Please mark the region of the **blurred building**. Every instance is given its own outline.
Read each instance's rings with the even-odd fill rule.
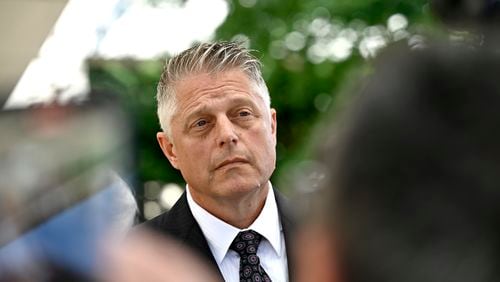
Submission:
[[[25,0],[4,0],[0,2],[0,35],[2,39],[2,44],[0,44],[0,63],[3,67],[0,70],[0,105],[4,103],[31,60],[36,56],[39,50],[67,2],[67,0],[35,1]]]

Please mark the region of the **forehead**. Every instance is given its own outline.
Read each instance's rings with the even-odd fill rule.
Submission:
[[[207,101],[216,99],[231,100],[238,98],[239,100],[244,99],[249,99],[259,104],[263,103],[262,98],[258,94],[256,85],[248,77],[242,70],[229,70],[214,74],[204,73],[189,75],[185,77],[176,83],[175,88],[176,96],[178,104],[178,111],[183,111],[189,108],[193,108]],[[260,99],[260,102],[255,101]]]

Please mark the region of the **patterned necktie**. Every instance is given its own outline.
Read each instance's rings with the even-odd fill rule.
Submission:
[[[256,253],[261,239],[261,235],[253,230],[248,230],[237,233],[238,234],[229,248],[235,251],[240,255],[240,282],[270,282],[271,280],[263,268],[260,264],[260,260]]]

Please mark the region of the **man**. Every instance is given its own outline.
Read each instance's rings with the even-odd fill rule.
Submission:
[[[297,252],[302,254],[296,265],[301,267],[297,272],[298,281],[340,281],[347,282],[382,281],[386,282],[441,281],[497,281],[500,276],[498,247],[500,243],[500,135],[498,130],[500,126],[500,58],[496,50],[477,50],[445,45],[412,52],[398,50],[380,58],[382,63],[375,68],[375,74],[363,88],[349,109],[329,132],[332,138],[323,139],[323,148],[320,154],[325,174],[324,191],[315,207],[322,206],[312,218],[320,222],[301,233]]]
[[[166,65],[159,81],[157,97],[159,119],[163,131],[156,134],[159,145],[173,167],[179,170],[187,183],[185,192],[169,212],[161,215],[146,223],[148,227],[175,238],[202,254],[218,270],[225,281],[246,281],[253,278],[257,281],[289,281],[287,253],[289,249],[286,244],[292,223],[283,198],[272,186],[269,180],[275,167],[276,155],[276,111],[270,107],[270,100],[267,88],[261,74],[259,61],[247,50],[234,43],[221,42],[210,44],[199,44],[170,59]],[[245,245],[251,251],[247,252],[238,248]]]

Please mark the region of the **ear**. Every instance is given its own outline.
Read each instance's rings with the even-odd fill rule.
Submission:
[[[276,143],[277,129],[277,114],[275,109],[273,108],[270,109],[271,119],[271,127],[272,133],[274,137]]]
[[[178,165],[178,161],[175,150],[173,142],[167,136],[164,132],[157,132],[157,140],[164,154],[174,168],[179,169]]]

